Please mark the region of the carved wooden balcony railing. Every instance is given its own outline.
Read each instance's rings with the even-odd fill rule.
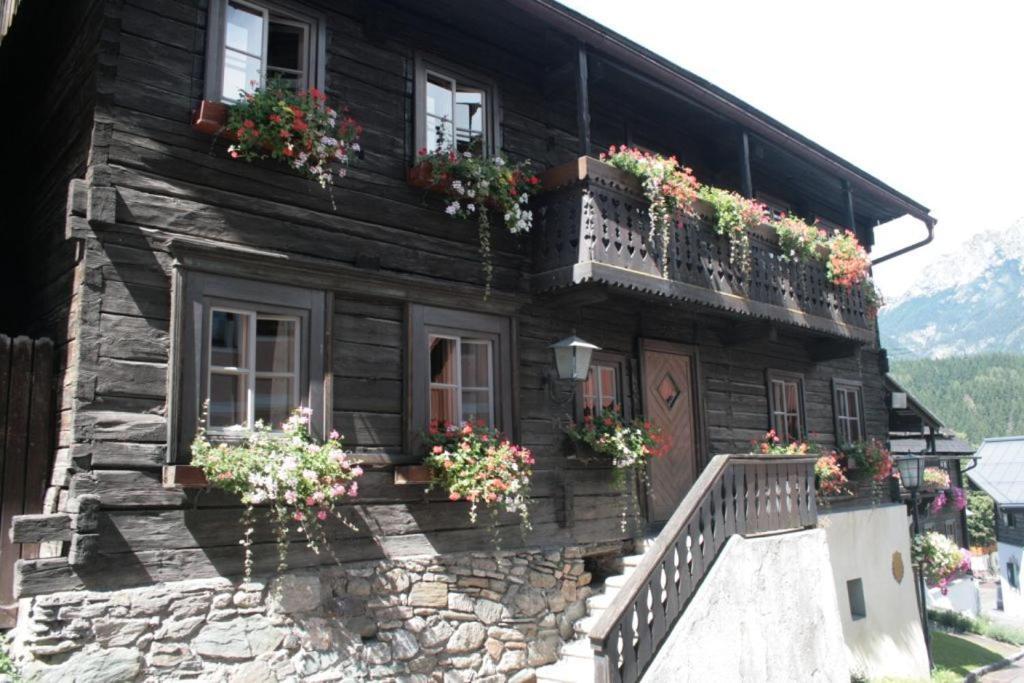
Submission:
[[[747,274],[732,265],[729,240],[714,233],[710,226],[711,208],[705,202],[696,201],[695,216],[683,218],[671,231],[668,247],[667,277],[662,273],[661,248],[650,236],[648,205],[636,178],[592,157],[582,157],[574,162],[548,170],[543,177],[545,192],[536,199],[534,235],[535,291],[548,291],[586,282],[601,283],[711,306],[729,312],[808,328],[832,336],[864,342],[874,339],[871,318],[859,287],[850,289],[829,283],[823,263],[783,261],[772,230],[765,225],[750,233],[751,267]]]
[[[712,459],[633,572],[590,632],[591,644],[595,652],[595,679],[601,683],[633,683],[639,680],[678,618],[684,611],[726,542],[732,535],[797,530],[816,526],[817,522],[813,457],[718,455]]]

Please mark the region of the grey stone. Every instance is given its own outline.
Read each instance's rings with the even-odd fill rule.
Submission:
[[[494,661],[499,661],[505,648],[503,643],[496,639],[489,637],[485,642],[484,647],[486,651]]]
[[[93,630],[97,641],[105,647],[123,647],[133,645],[143,633],[150,629],[152,625],[148,619],[99,619],[93,623]]]
[[[522,633],[516,629],[493,626],[487,630],[487,636],[504,641],[523,641],[525,639]]]
[[[508,610],[500,603],[484,599],[478,599],[476,603],[474,610],[473,610],[477,617],[486,625],[493,625],[503,618],[508,617]]]
[[[497,670],[502,673],[507,673],[520,670],[526,666],[527,662],[527,656],[526,652],[519,650],[513,650],[509,649],[503,655],[497,665]]]
[[[422,655],[415,658],[408,663],[408,667],[411,673],[428,674],[436,670],[438,665],[437,658],[432,656],[424,656]]]
[[[550,594],[548,598],[548,607],[551,612],[557,613],[563,611],[566,605],[566,600],[561,593]]]
[[[109,649],[96,649],[80,652],[58,666],[46,666],[36,662],[26,667],[22,672],[25,679],[41,683],[62,683],[66,681],[75,681],[75,683],[109,683],[113,681],[134,681],[142,672],[143,662],[141,654],[133,648],[111,648]]]
[[[415,636],[407,631],[403,630],[397,630],[390,633],[390,640],[394,658],[400,661],[405,661],[413,658],[419,652],[419,646]]]
[[[348,580],[347,589],[347,594],[358,596],[370,596],[371,588],[369,581],[361,577],[353,577]]]
[[[232,599],[233,604],[237,607],[244,608],[252,608],[257,607],[261,604],[262,596],[260,592],[240,591],[235,593]]]
[[[171,639],[169,640],[185,640],[191,637],[199,628],[204,623],[205,619],[201,616],[190,616],[188,617],[179,619],[171,618],[165,621],[155,634],[157,640]]]
[[[443,683],[468,683],[473,680],[475,673],[469,670],[448,670],[444,672],[443,679]]]
[[[530,573],[529,580],[530,585],[537,588],[553,588],[557,583],[557,579],[552,574],[537,572],[535,571]]]
[[[380,576],[375,582],[378,588],[392,592],[404,592],[410,587],[410,581],[407,571],[401,568],[394,568]]]
[[[207,623],[192,642],[196,652],[205,658],[238,660],[243,659],[250,659],[258,655],[275,649],[283,640],[285,632],[272,624],[268,618],[261,616],[254,616],[236,620]]]
[[[228,671],[230,683],[276,683],[278,679],[272,667],[265,661],[256,660],[231,667]]]
[[[379,641],[364,644],[363,655],[363,660],[370,664],[386,664],[390,662],[392,658],[391,648],[388,643]]]
[[[508,678],[508,683],[536,683],[537,677],[535,670],[530,668],[522,670]]]
[[[528,655],[524,664],[534,667],[543,665],[555,662],[558,658],[557,650],[558,642],[553,639],[541,639],[529,643],[528,648]]]
[[[430,648],[445,644],[454,632],[453,627],[446,622],[437,618],[428,619],[427,626],[419,635],[419,641],[423,647]]]
[[[458,593],[450,592],[448,595],[448,609],[453,611],[470,612],[474,612],[474,600],[469,596],[463,593]]]
[[[269,601],[271,608],[275,611],[287,614],[312,611],[318,609],[321,603],[321,589],[318,575],[300,574],[287,574],[276,578],[270,590]]]
[[[449,640],[446,648],[449,653],[463,653],[475,650],[482,645],[486,637],[486,630],[481,624],[474,622],[468,622],[460,625]]]
[[[529,616],[534,616],[546,609],[547,602],[543,593],[539,590],[528,588],[524,588],[517,593],[514,599],[514,603],[518,611],[524,615]]]

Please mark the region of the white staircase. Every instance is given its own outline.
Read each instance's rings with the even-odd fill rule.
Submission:
[[[588,635],[591,628],[597,621],[600,615],[610,604],[628,577],[639,563],[643,555],[638,554],[623,557],[622,573],[609,576],[605,580],[603,589],[588,598],[586,615],[574,624],[575,639],[563,647],[558,662],[536,669],[537,683],[586,683],[594,680],[594,662],[590,641]],[[638,541],[636,545],[638,550],[646,547],[647,541]]]

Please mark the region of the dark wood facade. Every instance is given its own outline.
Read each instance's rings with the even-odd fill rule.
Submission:
[[[860,302],[819,302],[813,311],[800,292],[760,303],[779,310],[736,304],[732,309],[698,297],[669,296],[607,281],[552,280],[534,277],[547,269],[537,256],[556,229],[577,230],[580,224],[539,220],[535,232],[521,240],[506,235],[496,238],[493,296],[484,300],[475,225],[446,217],[438,200],[405,183],[413,156],[415,57],[423,52],[487,75],[500,91],[501,148],[511,159],[531,159],[540,171],[576,159],[581,153],[632,140],[666,152],[678,152],[700,177],[741,190],[745,179],[808,215],[844,223],[843,178],[858,178],[851,214],[863,242],[871,243],[871,225],[908,211],[909,200],[697,79],[693,82],[726,103],[710,114],[708,105],[640,71],[595,43],[579,48],[588,24],[569,29],[548,3],[301,3],[322,18],[326,35],[326,93],[350,106],[365,128],[364,157],[332,192],[273,163],[246,164],[226,157],[225,143],[191,130],[192,113],[204,96],[207,7],[203,0],[97,0],[74,4],[79,16],[57,11],[57,3],[25,3],[0,49],[8,92],[15,88],[31,114],[24,117],[20,143],[27,159],[34,144],[46,145],[45,163],[31,162],[4,203],[17,209],[16,256],[9,285],[26,288],[25,305],[11,310],[11,323],[54,337],[61,360],[60,430],[53,483],[59,510],[75,513],[99,504],[95,526],[78,528],[63,556],[21,563],[20,588],[24,595],[75,587],[111,587],[152,581],[238,573],[238,510],[223,496],[160,485],[164,466],[181,462],[188,447],[172,437],[194,414],[181,414],[181,283],[196,272],[321,291],[326,297],[323,417],[369,467],[352,511],[360,531],[335,530],[338,554],[345,561],[425,552],[449,552],[490,546],[492,533],[469,526],[464,503],[393,483],[395,465],[419,462],[422,455],[409,448],[410,310],[415,304],[497,316],[509,322],[511,435],[537,454],[532,544],[571,544],[631,537],[642,523],[642,510],[627,519],[610,471],[571,461],[560,424],[572,406],[552,386],[550,344],[572,332],[625,359],[623,400],[641,415],[640,347],[645,339],[685,344],[697,350],[695,424],[701,466],[717,453],[743,452],[770,427],[767,377],[774,370],[801,376],[805,430],[815,442],[834,444],[833,379],[860,382],[866,435],[884,438],[889,422],[883,385],[884,355]],[[54,16],[70,37],[33,70],[10,68],[43,53]],[[744,125],[760,150],[746,167],[736,161]],[[271,570],[277,559],[268,533],[257,548],[257,568]],[[295,546],[293,566],[331,561]],[[759,295],[741,288],[726,293],[736,301],[758,303]]]

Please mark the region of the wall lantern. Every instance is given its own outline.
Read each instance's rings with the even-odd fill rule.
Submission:
[[[900,477],[901,483],[907,490],[912,492],[917,490],[920,486],[922,466],[923,459],[917,456],[912,455],[896,459],[896,464]]]
[[[601,349],[597,346],[583,340],[576,336],[572,335],[549,346],[554,352],[558,378],[564,380],[584,381],[588,375],[593,351]]]

